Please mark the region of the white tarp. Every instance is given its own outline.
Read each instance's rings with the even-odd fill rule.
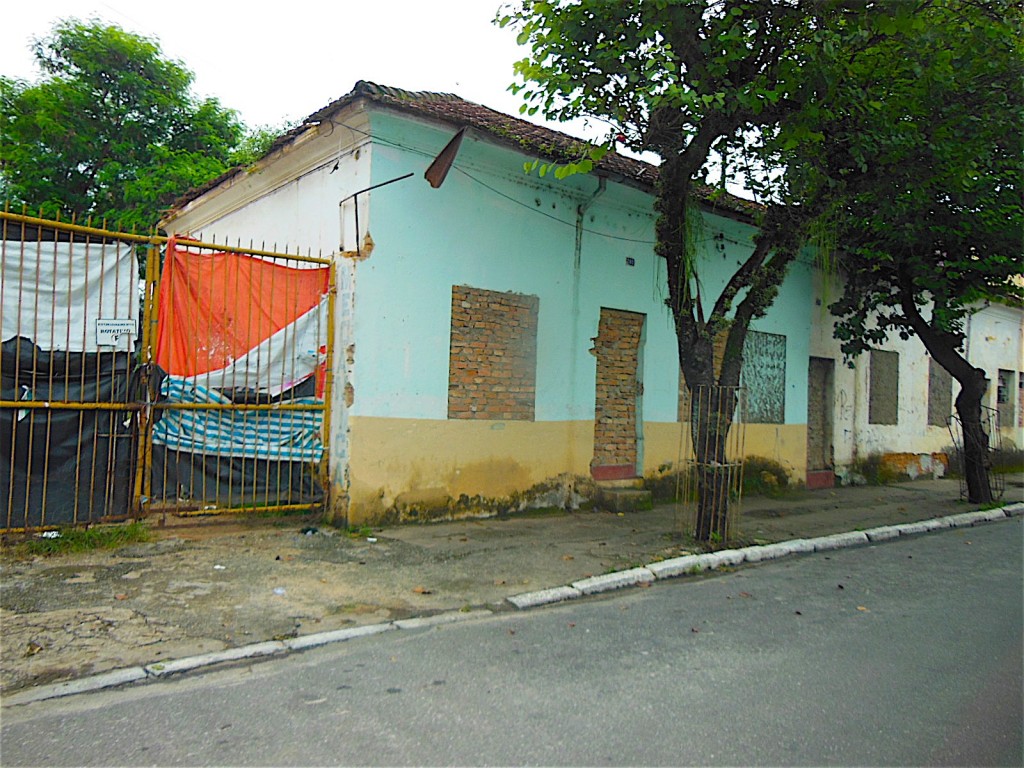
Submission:
[[[316,373],[319,365],[324,361],[326,352],[320,348],[326,338],[327,300],[326,295],[315,308],[305,313],[225,368],[181,379],[209,389],[249,389],[276,396],[300,383]]]
[[[76,352],[134,351],[136,336],[121,333],[111,337],[109,329],[114,327],[138,329],[140,291],[137,260],[131,247],[122,243],[80,243],[0,240],[0,342],[18,336],[29,338],[42,349]],[[104,323],[100,323],[100,341],[117,341],[115,346],[97,344],[97,321],[106,321],[107,334],[103,335]]]

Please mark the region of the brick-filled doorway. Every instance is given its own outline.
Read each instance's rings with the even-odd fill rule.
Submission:
[[[645,315],[622,310],[601,308],[598,333],[594,340],[593,352],[597,359],[595,411],[594,454],[591,464],[591,473],[595,480],[620,480],[639,476],[642,459],[642,349]]]

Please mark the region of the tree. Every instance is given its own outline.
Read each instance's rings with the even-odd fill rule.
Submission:
[[[666,260],[670,307],[676,328],[679,363],[689,390],[705,394],[691,399],[691,431],[696,455],[698,507],[696,538],[725,537],[727,508],[725,438],[733,423],[744,342],[750,322],[767,312],[790,264],[816,224],[834,203],[827,187],[797,200],[785,195],[784,185],[763,212],[751,256],[735,271],[717,297],[702,296],[699,261],[692,246],[696,199],[713,149],[727,149],[744,164],[778,158],[776,149],[823,138],[814,128],[816,115],[832,102],[836,84],[830,80],[847,63],[914,14],[922,0],[878,6],[854,0],[633,0],[611,3],[595,0],[567,3],[527,0],[501,17],[499,23],[520,29],[518,40],[531,52],[514,66],[522,82],[512,86],[524,95],[523,111],[565,120],[584,115],[605,119],[632,150],[654,152],[661,158],[656,191],[656,253]],[[590,170],[609,148],[605,146],[564,166],[563,173]],[[719,333],[727,333],[724,360],[716,377],[713,346]],[[751,134],[764,133],[767,141],[750,141]],[[802,191],[810,194],[810,182],[824,177],[809,177]],[[766,191],[773,177],[764,176],[760,184]]]
[[[61,211],[116,220],[120,226],[152,227],[163,209],[179,195],[225,171],[244,130],[233,111],[223,108],[216,99],[198,99],[189,93],[194,77],[181,63],[165,59],[157,42],[96,21],[67,20],[56,24],[49,38],[34,41],[33,50],[45,78],[35,84],[0,77],[0,197],[51,216]]]
[[[840,201],[834,223],[845,286],[842,297],[831,306],[845,355],[853,357],[895,332],[905,339],[916,334],[933,358],[960,383],[956,406],[963,433],[964,469],[970,502],[985,503],[992,501],[986,463],[988,442],[982,418],[982,399],[989,384],[985,372],[964,357],[964,318],[982,301],[1022,302],[1024,295],[1019,279],[1024,238],[1022,155],[1024,143],[1024,14],[1018,4],[1004,0],[981,3],[946,0],[922,8],[906,40],[887,40],[862,57],[846,81],[846,101],[859,107],[829,114],[820,120],[823,142],[799,146],[790,158],[815,188],[831,187]]]

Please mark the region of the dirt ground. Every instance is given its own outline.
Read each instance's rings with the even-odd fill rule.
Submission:
[[[518,593],[567,584],[578,579],[676,556],[684,551],[681,510],[671,505],[627,515],[593,511],[406,526],[375,530],[370,537],[352,537],[306,516],[271,520],[194,518],[152,528],[153,540],[112,551],[19,559],[9,549],[0,554],[0,695],[24,687],[267,640],[461,609],[513,610],[504,598]],[[846,488],[744,500],[738,531],[746,543],[808,537],[951,514],[973,509],[960,500],[956,480],[926,480],[879,488]],[[1008,482],[1006,502],[1023,500],[1024,479]]]

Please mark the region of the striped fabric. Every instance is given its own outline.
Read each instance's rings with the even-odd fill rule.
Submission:
[[[324,453],[320,435],[323,411],[228,410],[189,410],[165,408],[153,431],[153,442],[171,449],[206,455],[284,461],[318,462]],[[172,403],[211,403],[230,404],[230,400],[215,391],[177,377],[167,377],[161,387],[161,394]],[[313,397],[282,401],[291,404],[322,405],[322,401]]]

